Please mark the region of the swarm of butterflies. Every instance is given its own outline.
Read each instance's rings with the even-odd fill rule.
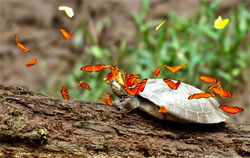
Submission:
[[[207,76],[200,76],[200,80],[204,81],[206,83],[213,83],[217,86],[211,86],[207,88],[213,92],[196,93],[188,97],[189,100],[196,99],[214,97],[217,95],[224,99],[224,98],[237,96],[229,91],[223,89],[220,82],[215,78]],[[128,94],[133,96],[137,95],[144,90],[144,88],[147,82],[147,79],[142,79],[140,82],[140,74],[130,74],[125,70],[124,72],[125,78],[124,82],[125,90]],[[118,62],[116,60],[111,64],[107,65],[102,64],[94,65],[87,65],[82,67],[80,71],[92,72],[96,72],[100,71],[104,69],[109,69],[111,70],[104,79],[108,85],[114,80],[118,78],[124,78],[122,74],[119,71],[119,67],[112,64]],[[181,69],[186,65],[182,64],[176,66],[162,65],[157,68],[154,72],[152,72],[155,77],[157,77],[164,66],[166,68],[173,73],[175,73]],[[235,114],[244,111],[243,108],[237,107],[233,107],[229,105],[221,105],[218,107],[228,113]],[[214,29],[222,29],[229,23],[229,19],[222,20],[221,15],[214,21]],[[176,82],[166,78],[162,80],[173,90],[177,90],[181,83],[181,81]],[[73,9],[67,6],[59,6],[58,9],[60,11],[64,11],[67,16],[71,18],[74,16]],[[110,94],[106,92],[106,98],[100,98],[100,100],[111,106],[113,105],[113,100]],[[30,50],[18,41],[17,34],[15,34],[15,40],[17,45],[22,51],[26,52],[30,52]],[[65,100],[69,100],[70,98],[68,91],[63,85],[61,91],[62,96]],[[76,85],[82,87],[91,92],[91,88],[86,81],[81,81]],[[68,31],[64,29],[60,29],[61,33],[66,40],[69,40],[73,34],[68,33]],[[38,59],[34,58],[25,66],[30,67],[36,64],[37,60]],[[159,112],[163,113],[167,113],[168,109],[165,107],[160,107]],[[156,31],[162,27],[166,22],[166,19],[156,27]]]

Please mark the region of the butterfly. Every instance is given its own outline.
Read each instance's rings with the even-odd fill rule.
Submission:
[[[165,20],[159,24],[156,28],[155,30],[158,31],[156,30],[160,29],[160,27],[164,25],[166,22],[166,20]]]
[[[159,74],[163,66],[164,65],[159,66],[153,73],[153,75],[157,77]]]
[[[98,72],[98,71],[111,67],[109,65],[99,64],[97,65],[91,65],[83,66],[81,69],[81,71],[94,72]]]
[[[218,82],[216,78],[211,77],[207,76],[200,76],[200,80],[202,80],[206,83],[217,83]]]
[[[225,90],[224,91],[221,85],[220,81],[219,80],[216,84],[216,87],[212,86],[208,87],[208,89],[212,91],[224,99],[226,97],[232,97],[237,95],[235,94],[231,95],[233,94],[229,91]]]
[[[38,59],[34,58],[27,64],[25,65],[28,67],[35,65],[37,60]]]
[[[81,82],[76,85],[79,86],[80,86],[87,89],[87,90],[91,91],[91,87],[88,85],[89,84],[84,81],[79,81]]]
[[[139,83],[140,79],[139,80],[140,74],[135,74],[137,75],[132,74],[128,74],[126,70],[124,70],[125,78],[125,86],[128,87],[132,87],[133,85],[137,85]]]
[[[25,52],[30,52],[30,50],[22,44],[18,42],[17,34],[15,34],[15,39],[18,47]]]
[[[73,9],[67,6],[59,6],[58,9],[60,11],[64,11],[68,17],[72,18],[74,15]]]
[[[211,97],[215,97],[215,94],[210,92],[205,92],[203,93],[197,93],[192,95],[188,97],[189,100],[194,99],[207,98]]]
[[[126,92],[129,94],[135,96],[133,95],[138,95],[139,93],[143,91],[147,81],[147,79],[144,79],[133,88],[131,88],[125,87]]]
[[[182,65],[172,66],[164,65],[167,69],[174,73],[178,71],[186,65],[184,64],[180,64]]]
[[[109,72],[105,78],[103,79],[107,82],[105,83],[111,83],[108,81],[112,76],[112,72]]]
[[[161,106],[159,110],[160,113],[167,113],[168,111],[168,109],[166,107],[162,106]]]
[[[245,111],[243,110],[245,109],[238,107],[232,107],[228,105],[220,105],[219,108],[228,113],[235,114],[239,112]]]
[[[61,91],[62,96],[65,100],[69,100],[70,98],[68,92],[68,91],[63,85]]]
[[[67,32],[68,31],[64,29],[60,29],[60,31],[64,37],[64,38],[68,40],[73,36],[71,34]]]
[[[106,93],[106,98],[108,99],[100,98],[98,99],[100,100],[111,106],[113,105],[113,101],[111,95],[108,93]]]
[[[178,88],[181,83],[182,82],[178,81],[175,83],[172,81],[168,79],[163,79],[163,80],[171,89],[176,90]]]
[[[215,20],[214,25],[214,27],[217,29],[222,29],[229,23],[229,19],[222,20],[221,16],[220,16]]]

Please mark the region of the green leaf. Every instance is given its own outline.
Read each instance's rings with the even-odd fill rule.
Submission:
[[[103,52],[101,48],[99,46],[95,45],[91,47],[91,51],[90,51],[93,56],[97,58],[101,58],[103,56]]]
[[[142,0],[143,12],[146,14],[148,14],[149,10],[149,4],[148,0]]]

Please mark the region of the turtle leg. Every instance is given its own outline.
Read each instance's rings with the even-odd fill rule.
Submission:
[[[118,107],[123,113],[127,113],[139,107],[140,107],[140,103],[138,99],[135,97],[125,97],[121,98],[116,98],[114,101],[114,106]]]

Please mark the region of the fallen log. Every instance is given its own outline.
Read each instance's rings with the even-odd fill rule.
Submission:
[[[139,110],[135,110],[130,113],[125,115],[115,108],[104,104],[81,101],[65,101],[57,99],[52,99],[38,93],[33,92],[23,88],[3,85],[0,84],[0,157],[61,157],[203,157],[207,156],[222,157],[250,157],[250,124],[232,124],[224,123],[212,125],[183,124],[167,121],[158,120]]]

